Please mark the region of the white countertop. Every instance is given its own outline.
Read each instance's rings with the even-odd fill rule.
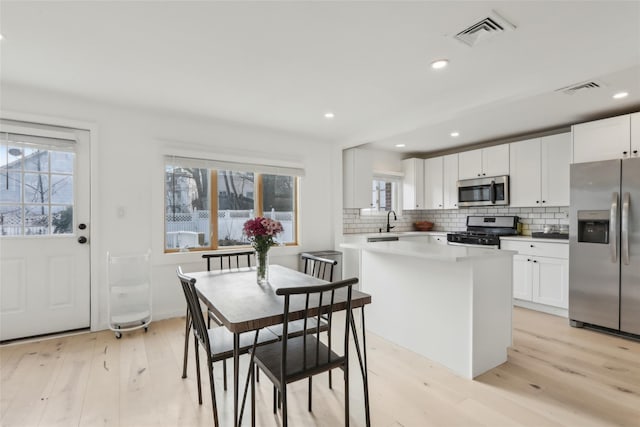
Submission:
[[[471,260],[479,260],[497,257],[510,257],[516,254],[516,251],[479,248],[447,245],[433,244],[400,240],[400,241],[379,242],[367,243],[363,242],[353,243],[342,243],[339,247],[351,249],[358,249],[367,251],[414,257],[424,259],[439,261],[455,262]]]
[[[384,232],[362,233],[355,233],[343,234],[343,236],[368,238],[369,237],[392,237],[415,236],[443,235],[445,235],[449,232],[443,231],[406,231],[402,232]]]

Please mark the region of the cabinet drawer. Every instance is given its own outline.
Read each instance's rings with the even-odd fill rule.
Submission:
[[[501,249],[518,251],[518,253],[522,255],[541,256],[556,258],[563,258],[568,259],[569,253],[569,248],[567,243],[554,243],[531,241],[517,241],[503,240],[501,243]]]

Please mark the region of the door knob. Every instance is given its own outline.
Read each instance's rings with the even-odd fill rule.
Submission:
[[[80,244],[84,244],[87,243],[88,239],[84,236],[80,236],[78,239],[78,241]]]
[[[82,223],[78,225],[78,228],[81,230],[85,230],[87,228],[86,224]]]

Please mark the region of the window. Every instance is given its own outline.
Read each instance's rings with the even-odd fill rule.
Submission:
[[[208,250],[229,247],[248,246],[249,242],[241,231],[246,220],[258,216],[264,216],[280,221],[285,231],[277,238],[279,242],[286,244],[297,244],[297,199],[299,170],[256,165],[248,165],[180,158],[168,157],[165,164],[165,251]]]
[[[45,236],[55,234],[71,234],[73,230],[74,176],[75,156],[73,142],[64,140],[27,135],[2,133],[0,143],[0,236]]]
[[[368,215],[376,215],[380,213],[384,213],[391,210],[399,211],[401,205],[399,197],[400,191],[400,186],[401,182],[399,177],[382,174],[375,174],[372,183],[372,191],[371,204],[372,208],[361,209],[361,214]]]

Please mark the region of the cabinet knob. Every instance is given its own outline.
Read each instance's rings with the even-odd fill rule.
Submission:
[[[623,155],[627,155],[629,153],[627,151],[623,151]]]
[[[537,263],[537,260],[533,260],[534,263]]]
[[[633,150],[633,154],[637,154],[638,152],[638,150]]]
[[[546,203],[546,200],[542,200],[542,203]]]
[[[534,246],[535,245],[531,244],[530,247],[533,248]]]
[[[527,262],[530,262],[531,260],[532,259],[527,259]]]
[[[478,177],[482,175],[480,174],[479,172],[477,175]]]
[[[540,203],[537,199],[536,202],[536,203]]]
[[[486,173],[482,173],[482,176],[486,176]]]

